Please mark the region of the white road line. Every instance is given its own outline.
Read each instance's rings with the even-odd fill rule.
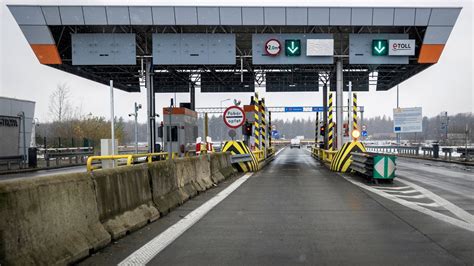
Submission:
[[[276,156],[283,151],[286,147],[285,147],[281,149],[275,153],[275,157]]]
[[[439,204],[458,217],[469,223],[474,225],[474,215],[473,215],[461,208],[457,206],[445,199],[424,188],[406,180],[399,178],[397,180],[403,183],[412,187],[428,197]]]
[[[418,191],[413,189],[411,190],[401,191],[397,191],[382,189],[380,189],[380,191],[392,193],[399,193],[406,194],[417,193],[421,193]]]
[[[238,179],[222,191],[183,218],[140,248],[117,265],[144,265],[150,261],[163,250],[187,230],[202,218],[212,209],[240,186],[251,177],[254,173],[248,173]]]
[[[429,203],[415,202],[411,202],[414,203],[420,206],[429,207],[440,207],[440,205],[435,202]]]
[[[384,187],[376,186],[372,186],[373,188],[382,189],[398,190],[401,190],[410,188],[409,186],[397,187]]]
[[[355,185],[365,189],[385,198],[389,199],[402,205],[412,209],[431,216],[437,219],[451,224],[467,230],[473,232],[474,232],[474,224],[468,223],[462,220],[459,220],[432,210],[426,208],[418,205],[409,201],[404,200],[396,197],[396,195],[390,194],[371,187],[356,181],[352,180],[352,178],[347,177],[343,175],[340,175],[344,178]],[[408,185],[410,184],[404,183]]]
[[[395,195],[399,198],[404,198],[417,199],[428,198],[424,195]]]

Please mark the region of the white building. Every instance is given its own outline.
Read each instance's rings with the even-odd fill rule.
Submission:
[[[0,97],[0,157],[5,156],[27,155],[29,146],[30,148],[30,141],[32,136],[33,118],[34,118],[35,102],[31,101],[2,97]]]

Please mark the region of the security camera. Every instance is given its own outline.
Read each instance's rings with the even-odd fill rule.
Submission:
[[[142,104],[138,104],[138,109],[141,109],[142,108]]]
[[[128,114],[129,117],[132,117],[134,115],[132,114]]]

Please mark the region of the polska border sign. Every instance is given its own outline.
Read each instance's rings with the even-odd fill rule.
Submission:
[[[246,117],[243,109],[237,106],[229,106],[224,112],[223,118],[226,125],[230,128],[237,128],[243,125]]]
[[[422,132],[422,107],[415,107],[413,108],[397,108],[393,109],[393,113],[394,133],[407,133]]]

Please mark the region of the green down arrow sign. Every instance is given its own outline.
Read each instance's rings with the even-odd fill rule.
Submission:
[[[301,41],[298,39],[295,39],[291,40],[285,40],[285,55],[288,56],[300,56],[301,54]]]
[[[372,45],[372,55],[375,56],[384,56],[388,55],[388,41],[386,40],[373,40]]]

